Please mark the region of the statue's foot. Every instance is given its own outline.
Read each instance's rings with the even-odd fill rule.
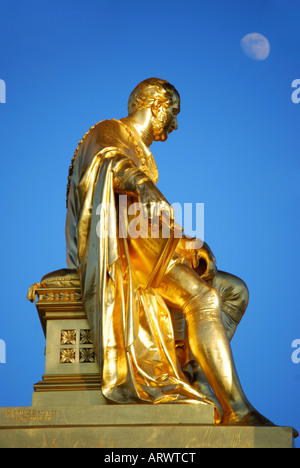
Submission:
[[[222,424],[227,425],[234,425],[255,426],[264,426],[275,427],[277,426],[254,409],[248,411],[248,413],[239,415],[235,413],[223,417]],[[293,432],[293,438],[297,438],[299,435],[298,431],[292,428]]]
[[[228,415],[224,415],[222,422],[222,424],[235,425],[258,426],[276,426],[274,424],[254,409],[247,411],[249,412],[239,414],[235,413],[232,413]]]

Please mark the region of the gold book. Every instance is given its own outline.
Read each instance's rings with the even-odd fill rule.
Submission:
[[[151,287],[156,288],[158,287],[174,254],[179,241],[182,236],[183,229],[166,215],[163,212],[158,223],[155,223],[150,219],[143,218],[139,225],[138,236],[136,229],[134,233],[129,228],[129,234],[128,241],[131,263],[133,267],[133,275],[144,289]],[[141,221],[141,216],[138,220]]]

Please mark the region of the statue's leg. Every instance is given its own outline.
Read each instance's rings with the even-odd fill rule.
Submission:
[[[246,310],[248,304],[249,294],[246,284],[239,278],[226,272],[218,271],[215,277],[210,284],[219,292],[221,299],[222,318],[229,340],[231,340]],[[192,360],[189,364],[193,366],[188,368],[189,372],[193,371],[192,378],[189,374],[189,379],[192,379],[192,385],[199,391],[211,399],[218,408],[221,415],[223,412],[218,400],[212,392],[208,382],[199,364]],[[185,326],[186,322],[182,314],[171,309],[175,336],[182,343],[184,343],[185,335]],[[187,362],[189,362],[187,356],[183,354]]]
[[[215,277],[212,281],[211,285],[219,292],[221,299],[222,319],[230,342],[233,337],[237,327],[241,320],[247,308],[249,297],[249,291],[244,281],[237,277],[228,273],[222,271],[218,271]],[[194,371],[194,386],[213,400],[216,405],[215,398],[212,398],[208,382],[200,366],[196,365]],[[220,406],[217,404],[218,408],[220,412]]]
[[[194,358],[188,345],[186,321],[182,313],[176,309],[169,307],[172,319],[175,341],[176,352],[182,369],[189,383],[198,391],[210,399],[218,409],[221,416],[223,411],[218,400],[212,391],[208,382],[200,366]]]
[[[218,271],[211,285],[219,292],[221,299],[222,317],[224,325],[228,335],[229,340],[231,340],[247,308],[249,297],[248,289],[245,283],[239,278],[226,272]]]
[[[201,367],[211,387],[218,399],[223,409],[223,423],[243,423],[246,419],[248,424],[264,424],[271,423],[258,413],[249,403],[240,384],[234,363],[229,340],[222,318],[221,301],[220,295],[217,290],[209,286],[187,265],[177,263],[169,270],[161,284],[159,291],[170,306],[180,308],[187,321],[189,345],[194,356]]]

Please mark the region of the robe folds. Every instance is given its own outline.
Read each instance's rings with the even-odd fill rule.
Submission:
[[[91,330],[102,380],[101,391],[109,401],[122,404],[135,403],[206,403],[213,404],[209,399],[190,385],[181,367],[176,353],[174,332],[170,310],[156,290],[150,287],[142,288],[138,282],[128,243],[128,237],[120,235],[120,220],[128,224],[128,213],[127,206],[120,204],[115,184],[116,167],[125,160],[131,161],[136,168],[157,183],[157,171],[152,154],[125,119],[120,120],[110,120],[101,122],[92,127],[79,144],[72,162],[69,181],[67,218],[66,223],[67,259],[69,268],[76,268],[79,273],[82,290],[84,307]]]

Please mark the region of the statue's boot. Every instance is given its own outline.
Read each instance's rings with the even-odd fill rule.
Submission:
[[[262,425],[274,426],[274,424],[255,410],[246,397],[240,383],[235,366],[233,357],[228,337],[223,323],[221,319],[221,310],[217,293],[212,289],[209,294],[207,292],[205,302],[200,304],[197,296],[187,304],[184,310],[184,314],[187,322],[190,348],[195,358],[201,367],[210,386],[222,406],[223,414],[222,424]]]
[[[160,291],[171,307],[180,307],[186,320],[188,331],[188,339],[191,352],[203,371],[208,383],[221,405],[223,412],[222,424],[275,426],[274,424],[255,410],[246,397],[243,390],[237,374],[228,336],[222,319],[221,298],[217,290],[200,280],[196,273],[184,265],[175,265],[166,276],[160,287]]]

